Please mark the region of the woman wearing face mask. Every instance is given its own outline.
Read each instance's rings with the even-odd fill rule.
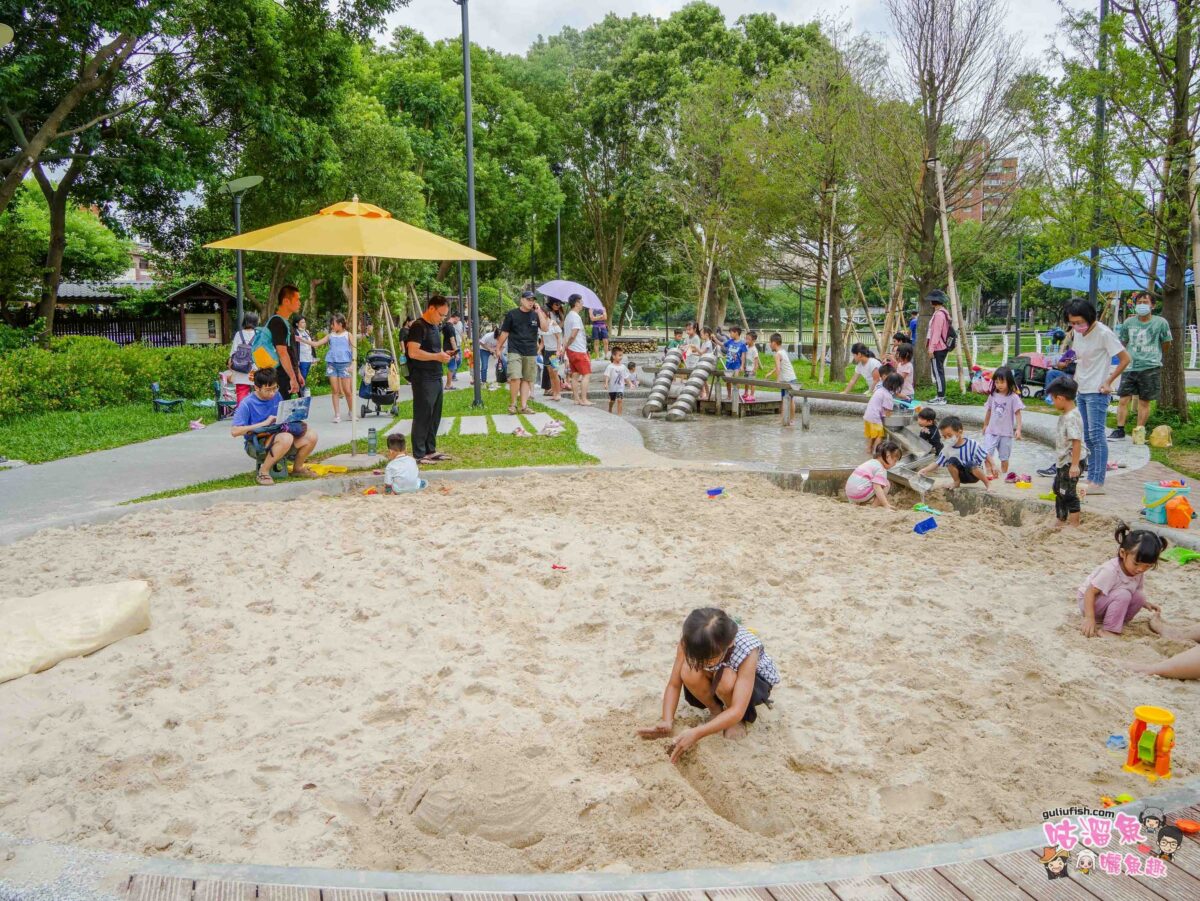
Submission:
[[[1075,378],[1078,385],[1077,405],[1084,422],[1084,438],[1088,453],[1088,471],[1086,484],[1081,486],[1081,493],[1102,494],[1107,470],[1108,451],[1105,433],[1107,412],[1114,382],[1131,362],[1130,356],[1112,331],[1097,319],[1096,309],[1088,299],[1080,297],[1073,300],[1067,307],[1067,317],[1073,331],[1072,348],[1076,354],[1077,365]],[[1111,361],[1114,356],[1118,359],[1116,367],[1112,367]]]
[[[1135,315],[1127,318],[1117,328],[1117,336],[1129,351],[1132,363],[1122,377],[1118,393],[1120,398],[1117,416],[1117,426],[1109,435],[1110,440],[1126,438],[1125,427],[1132,396],[1137,395],[1137,427],[1144,429],[1148,418],[1151,402],[1159,399],[1164,346],[1172,341],[1171,327],[1163,317],[1152,315],[1151,295],[1144,293],[1135,296]]]

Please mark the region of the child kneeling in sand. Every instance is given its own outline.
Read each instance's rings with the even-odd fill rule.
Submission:
[[[1157,615],[1161,613],[1161,609],[1147,600],[1144,591],[1144,573],[1156,566],[1160,555],[1167,545],[1167,541],[1155,533],[1144,529],[1133,530],[1121,521],[1113,534],[1119,546],[1117,555],[1095,569],[1078,590],[1078,604],[1083,618],[1079,629],[1086,637],[1093,637],[1099,632],[1115,635],[1120,634],[1125,626],[1144,607]],[[1097,623],[1097,616],[1102,621],[1102,630]]]
[[[987,476],[982,468],[987,456],[982,447],[975,441],[964,437],[962,420],[952,415],[943,418],[938,425],[944,443],[936,460],[920,470],[919,475],[927,476],[940,466],[946,468],[951,476],[954,489],[967,484],[981,483],[985,490],[990,490]]]
[[[426,480],[419,478],[419,470],[415,459],[406,453],[406,439],[401,433],[392,433],[387,436],[387,453],[389,461],[385,469],[384,477],[386,494],[410,493],[424,489],[428,484]]]
[[[726,738],[737,739],[746,735],[746,723],[756,722],[758,704],[769,703],[770,690],[781,681],[777,668],[754,633],[740,626],[722,609],[708,607],[692,611],[685,620],[674,663],[663,697],[661,720],[654,726],[637,730],[646,739],[669,737],[672,733],[674,720],[681,692],[691,706],[708,710],[711,716],[704,722],[683,732],[672,741],[668,749],[672,763],[703,738],[723,731]]]
[[[889,483],[887,472],[899,462],[902,456],[902,451],[898,444],[891,440],[884,440],[876,446],[873,457],[856,468],[848,480],[844,489],[847,497],[853,504],[862,504],[869,501],[873,504],[888,509],[894,509],[888,499]]]

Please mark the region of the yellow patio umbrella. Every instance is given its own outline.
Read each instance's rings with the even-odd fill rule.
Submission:
[[[220,249],[350,257],[352,261],[351,323],[357,330],[358,257],[423,260],[465,260],[492,261],[493,257],[394,218],[385,209],[362,202],[355,196],[351,202],[341,202],[322,209],[318,214],[286,222],[205,245],[209,249]],[[351,404],[352,452],[356,449],[356,427],[355,404]],[[352,379],[357,379],[357,339],[352,345]]]

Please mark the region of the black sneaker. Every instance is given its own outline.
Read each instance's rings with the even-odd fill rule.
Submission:
[[[1116,427],[1108,434],[1108,440],[1116,440],[1123,439],[1127,436],[1123,427]]]
[[[1053,477],[1056,473],[1056,467],[1050,466],[1045,468],[1037,470],[1037,473],[1042,476],[1049,477]]]

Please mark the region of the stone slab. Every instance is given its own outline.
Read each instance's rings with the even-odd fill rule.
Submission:
[[[380,454],[370,455],[365,452],[365,438],[360,440],[360,452],[356,455],[345,453],[336,455],[317,462],[323,465],[346,467],[350,470],[377,468],[386,465],[386,458]]]
[[[516,428],[523,426],[518,416],[514,415],[503,414],[492,416],[493,422],[498,433],[511,435]]]
[[[488,430],[487,417],[483,415],[477,416],[465,416],[460,418],[460,422],[459,435],[484,435],[488,434]]]
[[[406,436],[411,436],[412,428],[412,420],[400,420],[391,427],[388,430],[385,434],[390,434],[394,432],[402,434]]]
[[[525,417],[533,427],[535,431],[539,431],[544,426],[554,421],[552,417],[545,413],[533,413]]]

